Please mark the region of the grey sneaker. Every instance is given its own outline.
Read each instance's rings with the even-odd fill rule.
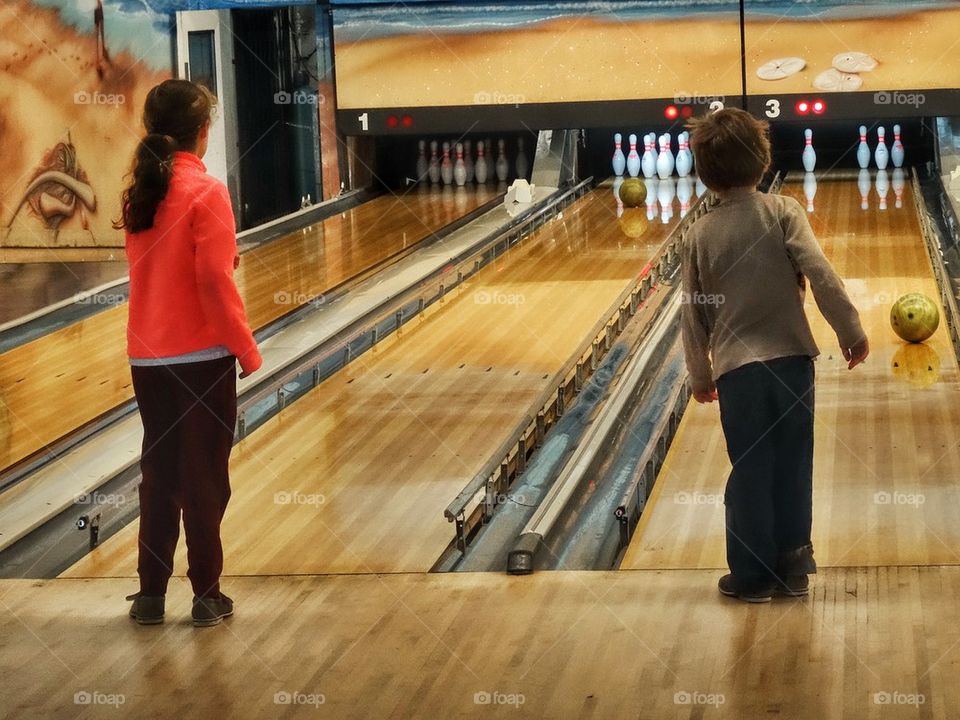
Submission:
[[[742,586],[732,574],[728,574],[720,578],[718,584],[718,588],[721,594],[730,597],[734,597],[743,601],[753,603],[766,603],[771,601],[773,597],[774,591],[773,582],[767,585],[747,588]]]
[[[223,618],[231,616],[233,612],[233,600],[221,592],[217,597],[194,597],[192,613],[193,623],[195,627],[206,627],[219,624]]]
[[[138,592],[126,597],[127,600],[132,602],[129,614],[138,624],[145,625],[153,625],[163,623],[165,611],[165,596],[148,596]]]
[[[794,574],[783,576],[779,579],[775,588],[776,594],[788,597],[803,597],[809,594],[809,580],[807,574]]]

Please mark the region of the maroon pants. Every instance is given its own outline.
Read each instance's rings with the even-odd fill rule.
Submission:
[[[218,596],[223,562],[220,526],[230,495],[228,464],[233,443],[237,409],[235,357],[229,357],[210,361],[132,368],[133,385],[144,429],[141,463],[139,550],[138,571],[143,595],[164,595],[171,575],[182,515],[187,545],[188,575],[196,597]]]

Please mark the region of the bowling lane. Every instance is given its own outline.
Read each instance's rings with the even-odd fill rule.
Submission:
[[[661,244],[676,220],[648,224],[645,209],[628,210],[619,220],[609,186],[590,193],[449,295],[444,304],[428,309],[427,316],[352,363],[238,445],[232,461],[233,496],[223,526],[227,575],[428,571],[452,538],[452,526],[442,517],[445,506],[481,468],[534,401]],[[135,522],[66,572],[68,576],[134,576],[137,526]],[[185,572],[183,552],[176,557],[176,572]]]
[[[960,560],[960,458],[956,437],[960,429],[960,381],[956,359],[943,325],[926,344],[912,346],[901,342],[889,327],[889,306],[904,292],[919,291],[938,299],[938,291],[924,246],[909,184],[903,191],[902,208],[877,209],[878,193],[868,188],[868,210],[862,210],[857,182],[820,180],[810,221],[827,254],[842,277],[861,314],[873,351],[865,364],[849,372],[839,353],[835,336],[807,294],[807,312],[822,354],[817,361],[813,541],[820,566],[867,566],[957,564]],[[622,566],[626,568],[725,568],[723,489],[730,468],[720,427],[717,406],[690,403]],[[787,183],[782,191],[806,204],[801,183]]]
[[[427,237],[494,198],[498,191],[492,186],[482,186],[472,190],[431,189],[402,196],[386,195],[245,253],[235,276],[253,328],[260,328]],[[0,470],[19,461],[80,426],[132,398],[124,335],[128,311],[123,303],[0,355]]]

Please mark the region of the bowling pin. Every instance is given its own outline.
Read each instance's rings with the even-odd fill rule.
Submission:
[[[876,181],[876,187],[879,198],[879,210],[887,210],[887,197],[889,190],[889,179],[887,171],[884,169],[878,170]]]
[[[889,159],[889,151],[885,143],[885,129],[881,125],[878,129],[878,144],[874,153],[874,158],[878,169],[886,169]]]
[[[860,140],[857,151],[857,160],[860,168],[864,169],[869,167],[871,154],[866,136],[867,130],[865,125],[859,126]]]
[[[426,154],[426,140],[420,140],[418,144],[419,150],[416,166],[416,175],[418,182],[421,182],[427,178],[429,169],[429,163]]]
[[[660,137],[660,152],[657,159],[656,169],[658,175],[661,180],[665,179],[671,176],[673,172],[675,163],[673,154],[671,148],[671,137],[669,133],[666,133]]]
[[[475,164],[472,155],[472,142],[469,140],[464,140],[464,160],[466,172],[466,183],[471,184],[474,182],[475,172]]]
[[[814,200],[817,190],[817,182],[815,174],[812,172],[806,172],[804,175],[803,189],[807,202],[807,212],[811,213],[814,212]]]
[[[629,139],[629,153],[626,160],[626,168],[630,177],[637,177],[641,168],[641,159],[637,151],[637,134],[630,134]]]
[[[453,164],[450,157],[450,142],[444,142],[442,146],[443,150],[443,154],[440,169],[441,179],[445,185],[450,185],[453,180],[454,171]]]
[[[677,186],[676,193],[677,197],[680,202],[680,217],[682,218],[686,216],[690,208],[690,203],[693,193],[693,180],[688,176],[682,176],[677,182]]]
[[[644,144],[645,150],[641,160],[641,166],[642,172],[645,178],[653,178],[656,174],[656,166],[657,154],[655,141],[657,136],[652,132],[644,136]]]
[[[668,224],[673,216],[673,201],[675,193],[675,183],[670,175],[665,178],[661,178],[658,184],[657,199],[660,205],[661,211],[661,220],[662,224]]]
[[[619,178],[623,176],[626,165],[626,159],[622,149],[622,137],[621,133],[616,133],[614,137],[615,141],[615,149],[612,162],[614,175]]]
[[[428,166],[428,175],[431,183],[437,184],[436,183],[440,182],[440,169],[438,159],[438,141],[431,141],[430,145],[431,151],[431,155]]]
[[[478,141],[477,146],[477,160],[475,166],[475,176],[478,184],[486,184],[488,177],[488,166],[487,159],[485,156],[485,145],[483,141]]]
[[[496,176],[499,182],[505,182],[509,174],[509,164],[506,155],[505,140],[499,138],[498,143],[498,156],[495,167]]]
[[[616,177],[613,183],[613,194],[616,201],[617,213],[617,217],[620,218],[623,214],[624,210],[624,206],[619,194],[620,188],[625,180],[622,175]]]
[[[683,132],[678,136],[679,148],[676,158],[676,172],[681,177],[685,177],[690,174],[692,167],[692,154],[688,147],[688,133]]]
[[[517,156],[515,161],[516,177],[526,179],[528,173],[529,167],[527,156],[524,149],[524,137],[518,137],[518,147]]]
[[[812,130],[808,128],[804,131],[805,139],[805,146],[802,155],[802,160],[803,166],[806,172],[813,172],[816,165],[816,154],[812,144]]]
[[[892,185],[895,195],[895,207],[898,209],[902,208],[902,196],[905,184],[905,173],[903,169],[898,167],[893,170],[892,179]]]
[[[871,182],[870,171],[867,169],[860,169],[858,176],[858,187],[861,197],[861,209],[865,210],[869,209],[869,194],[871,186]]]
[[[647,194],[646,198],[647,214],[648,220],[653,221],[657,215],[658,189],[659,181],[655,176],[646,180]]]
[[[456,160],[454,164],[453,174],[456,185],[460,187],[464,186],[466,182],[466,178],[467,174],[465,165],[464,154],[464,148],[462,143],[458,142],[456,145]]]
[[[895,168],[902,168],[904,161],[904,147],[901,140],[901,129],[900,125],[894,125],[894,141],[890,153],[890,158]]]

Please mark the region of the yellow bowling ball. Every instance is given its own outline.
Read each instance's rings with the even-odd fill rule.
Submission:
[[[624,206],[630,208],[637,208],[643,206],[647,197],[647,189],[645,183],[638,178],[628,178],[622,183],[619,189],[619,197]]]
[[[634,208],[626,208],[619,220],[620,227],[623,232],[628,238],[635,239],[639,238],[644,235],[648,228],[649,222],[645,210]]]
[[[892,372],[895,377],[914,386],[925,387],[932,385],[940,378],[940,357],[933,347],[922,343],[909,343],[900,346],[892,358]]]
[[[939,313],[936,302],[921,293],[909,293],[900,297],[894,304],[891,310],[890,318],[891,326],[898,336],[907,342],[916,343],[922,342],[930,337],[936,330],[939,324]]]

